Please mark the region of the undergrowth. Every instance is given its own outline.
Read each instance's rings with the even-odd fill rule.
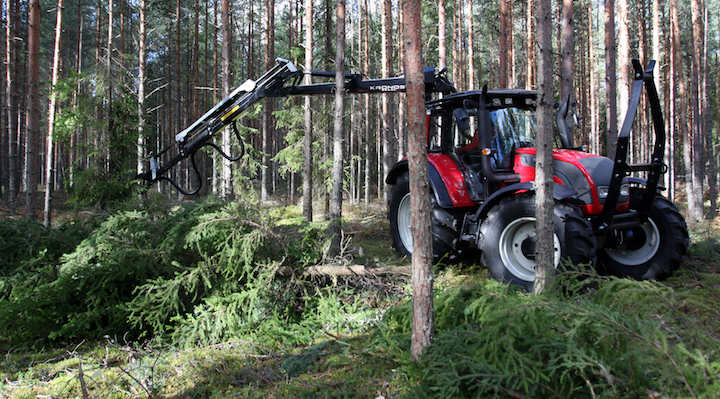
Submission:
[[[404,260],[386,257],[382,210],[367,211],[348,223],[347,253],[335,259],[326,255],[326,225],[305,222],[293,208],[264,209],[254,203],[226,203],[212,198],[171,207],[152,198],[106,215],[102,220],[75,220],[48,230],[37,224],[7,220],[0,222],[0,344],[6,357],[0,362],[0,397],[85,397],[92,398],[165,397],[314,398],[318,397],[397,398],[642,398],[715,397],[720,389],[720,315],[714,305],[720,301],[720,276],[716,273],[720,235],[714,225],[704,225],[692,232],[690,256],[682,270],[665,282],[644,282],[598,276],[590,270],[563,273],[545,294],[536,296],[487,279],[485,271],[468,264],[436,268],[435,342],[426,348],[419,363],[409,358],[412,321],[409,280],[406,276],[320,276],[304,273],[311,266],[328,263],[345,266],[362,260],[367,265],[393,265]]]
[[[702,292],[677,291],[667,284],[567,273],[560,278],[556,287],[544,295],[528,295],[492,281],[468,288],[443,290],[436,298],[436,339],[424,352],[420,362],[412,362],[405,356],[399,356],[411,382],[405,387],[408,397],[516,398],[521,397],[543,398],[650,397],[714,397],[720,387],[720,340],[716,333],[706,334],[718,327],[717,321],[709,322],[708,317],[718,319],[713,302],[720,299],[720,280],[715,276],[703,276],[707,283]],[[410,310],[408,306],[395,309],[386,316],[388,336],[404,354],[408,349],[407,337],[410,330]]]

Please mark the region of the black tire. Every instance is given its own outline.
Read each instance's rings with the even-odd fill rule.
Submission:
[[[482,251],[481,264],[489,269],[489,276],[499,281],[522,286],[529,290],[533,288],[535,263],[534,257],[535,211],[535,196],[530,193],[507,197],[490,210],[480,226],[480,234],[479,247]],[[567,265],[592,264],[595,258],[596,246],[596,239],[592,233],[592,227],[576,205],[556,201],[554,209],[555,257],[555,268],[562,268]]]
[[[409,178],[406,172],[398,178],[391,191],[389,202],[389,211],[388,215],[393,246],[401,256],[412,256],[412,236],[410,230],[411,221],[410,206]],[[432,210],[433,246],[433,254],[435,261],[447,255],[453,260],[455,256],[455,245],[457,233],[454,227],[454,217],[448,212],[437,205],[434,195],[430,195]]]
[[[622,277],[630,277],[641,280],[663,280],[671,276],[679,267],[686,255],[689,244],[689,237],[686,222],[675,205],[660,195],[656,195],[655,199],[650,209],[648,221],[640,227],[618,231],[626,238],[630,233],[635,241],[629,241],[622,247],[618,245],[616,240],[609,240],[605,247],[601,248],[598,252],[598,271],[604,274]],[[643,190],[632,190],[630,198],[630,208],[638,210],[641,206]]]

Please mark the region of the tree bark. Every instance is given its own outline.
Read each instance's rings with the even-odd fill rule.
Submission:
[[[341,221],[342,213],[344,150],[344,120],[345,108],[344,104],[345,92],[345,0],[338,0],[336,12],[336,31],[335,80],[333,144],[332,188],[330,214],[330,225],[331,243],[330,252],[335,255],[340,254],[342,235],[342,225]]]
[[[537,68],[538,76],[537,125],[538,131],[536,141],[537,156],[535,174],[536,202],[536,262],[534,288],[536,294],[541,293],[548,284],[554,265],[554,243],[553,212],[554,206],[553,195],[553,163],[552,159],[553,139],[553,87],[552,18],[551,0],[537,0],[537,23],[538,53]]]
[[[476,79],[475,74],[474,49],[475,45],[474,36],[473,9],[473,0],[468,0],[468,44],[469,42],[468,51],[468,64],[467,68],[468,72],[468,90],[474,90],[476,86],[475,85],[475,81]]]
[[[692,134],[691,138],[692,146],[692,188],[693,194],[687,201],[694,201],[693,205],[688,207],[691,213],[690,217],[696,221],[702,221],[704,217],[703,188],[703,172],[705,161],[703,148],[704,142],[703,125],[704,117],[703,106],[701,100],[703,67],[702,63],[704,42],[703,23],[701,16],[701,3],[697,0],[691,0],[691,6],[692,36],[693,40],[692,53],[691,81],[692,87],[691,97],[692,119]]]
[[[312,103],[311,96],[306,96],[304,100],[304,137],[303,152],[304,156],[303,165],[303,215],[308,222],[312,222],[313,218],[313,208],[312,203],[313,199],[312,186],[312,173],[313,169],[312,156]],[[313,69],[313,0],[305,0],[305,68],[308,72]],[[304,84],[312,84],[312,79],[310,75],[305,75]]]
[[[371,134],[370,107],[370,94],[363,95],[365,107],[364,105],[365,142],[364,144],[365,164],[365,208],[369,206],[371,198],[371,167],[372,163]],[[370,55],[369,34],[370,19],[368,9],[368,0],[364,0],[364,8],[363,12],[365,24],[364,30],[362,30],[363,40],[363,64],[362,71],[365,75],[369,75],[369,59]]]
[[[30,0],[28,26],[28,54],[27,59],[28,77],[27,81],[28,85],[26,115],[25,158],[25,165],[24,169],[26,196],[26,218],[33,221],[36,217],[34,199],[38,181],[36,168],[37,168],[36,140],[38,135],[39,93],[39,63],[40,35],[40,0]]]
[[[512,33],[509,28],[508,18],[509,20],[508,11],[508,0],[500,0],[499,7],[500,30],[499,35],[499,68],[498,83],[500,88],[508,88],[508,35]]]
[[[630,48],[628,28],[628,0],[618,0],[617,6],[618,10],[617,16],[618,20],[616,24],[618,28],[617,57],[617,68],[620,72],[617,76],[618,112],[618,126],[622,126],[623,121],[626,115],[629,100],[630,88]]]
[[[146,40],[147,36],[146,29],[146,0],[140,0],[139,8],[138,35],[138,115],[137,166],[137,173],[140,174],[144,173],[145,164],[144,160],[146,147],[146,138],[144,133],[145,125],[145,91],[146,69]]]
[[[535,54],[534,21],[534,16],[533,12],[535,8],[533,0],[527,0],[526,5],[526,46],[527,50],[526,65],[526,72],[525,89],[530,90],[532,89],[536,79],[535,74],[536,65]]]
[[[55,45],[54,43],[51,89],[48,110],[49,114],[48,119],[48,129],[46,151],[46,172],[45,191],[44,214],[44,223],[45,227],[50,227],[52,212],[51,208],[53,172],[53,161],[54,154],[53,147],[54,141],[53,137],[55,116],[57,97],[56,88],[58,81],[60,66],[60,49],[62,33],[62,20],[64,5],[64,0],[58,0],[56,16]]]
[[[617,103],[616,99],[617,93],[616,55],[615,26],[614,0],[605,0],[605,39],[606,103],[607,110],[606,115],[606,136],[607,140],[606,145],[606,153],[608,157],[614,158],[616,150],[618,133],[617,108]]]
[[[387,176],[396,160],[395,149],[394,119],[395,95],[387,93],[382,96],[382,111],[383,133],[383,176]],[[393,55],[392,32],[393,23],[392,20],[392,5],[391,0],[383,0],[382,10],[382,78],[388,78],[392,75]],[[389,186],[384,184],[383,199],[386,200],[389,194]]]
[[[261,201],[267,201],[271,191],[272,166],[270,162],[272,142],[272,102],[268,101],[264,104],[262,118],[262,153],[261,186]],[[265,19],[265,41],[266,45],[265,60],[265,70],[271,69],[274,63],[274,16],[275,0],[266,0]]]
[[[573,0],[562,0],[561,36],[561,62],[560,85],[560,101],[565,101],[569,96],[572,100],[574,96],[573,87],[574,59],[574,50],[573,13]]]
[[[230,47],[231,39],[229,11],[229,0],[222,0],[221,5],[221,13],[222,25],[221,29],[222,41],[222,67],[222,93],[223,98],[227,97],[230,92]],[[231,162],[223,157],[222,160],[221,185],[222,197],[226,200],[231,200],[233,195],[232,174]],[[222,147],[224,152],[229,154],[231,145],[231,132],[229,128],[225,128],[222,134]]]
[[[446,34],[447,30],[446,23],[447,25],[446,16],[446,0],[438,0],[438,58],[439,56],[438,68],[441,70],[447,67],[447,43]]]
[[[425,122],[425,112],[421,26],[421,0],[405,0],[404,12],[405,30],[405,59],[409,147],[408,162],[410,179],[411,211],[413,218],[411,229],[413,239],[412,270],[412,286],[413,328],[411,340],[411,355],[415,360],[419,360],[424,347],[432,343],[434,336],[434,316],[431,226],[429,180],[427,162],[427,142]]]
[[[5,0],[7,20],[6,23],[6,54],[5,61],[6,81],[5,94],[7,114],[8,158],[8,204],[11,217],[16,215],[19,180],[18,171],[18,145],[17,134],[18,128],[17,117],[19,98],[19,76],[18,45],[15,40],[19,17],[18,14],[18,0]]]

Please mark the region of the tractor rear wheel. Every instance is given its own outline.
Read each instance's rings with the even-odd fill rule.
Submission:
[[[598,271],[605,274],[623,277],[630,277],[642,280],[663,280],[671,276],[679,267],[686,255],[689,243],[689,239],[686,222],[681,215],[675,205],[662,196],[657,195],[650,209],[647,221],[640,226],[628,229],[616,230],[606,246],[598,250]],[[630,208],[638,210],[641,206],[643,190],[632,190],[630,198]]]
[[[531,290],[535,277],[535,195],[523,194],[506,198],[490,210],[481,225],[479,247],[482,251],[481,264],[489,269],[489,276],[500,281],[519,285]],[[594,260],[596,248],[596,240],[592,233],[592,228],[589,222],[575,205],[556,201],[554,209],[554,267],[561,268],[568,264],[577,265],[585,263],[591,264]]]
[[[389,211],[388,215],[393,246],[401,256],[411,256],[413,248],[412,234],[410,229],[412,222],[410,207],[409,176],[405,173],[399,177],[392,189],[389,201]],[[434,196],[431,192],[430,198],[431,206],[433,237],[433,256],[435,260],[439,260],[449,253],[453,259],[454,245],[457,235],[453,225],[453,217],[445,210],[440,207],[435,200]]]

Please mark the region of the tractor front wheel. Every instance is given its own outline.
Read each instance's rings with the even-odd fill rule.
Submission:
[[[529,290],[532,288],[535,277],[535,196],[522,194],[506,198],[490,210],[480,227],[479,247],[482,251],[481,264],[489,269],[489,276],[499,281],[520,285]],[[596,240],[592,233],[592,227],[576,206],[563,202],[556,202],[554,209],[554,268],[563,267],[568,260],[573,266],[585,263],[591,264],[595,258]]]
[[[605,246],[599,250],[598,259],[598,271],[605,274],[623,277],[630,277],[642,280],[662,280],[671,276],[679,267],[687,252],[689,239],[686,223],[676,207],[664,197],[657,195],[650,209],[647,221],[638,227],[613,231]],[[630,208],[638,210],[641,206],[643,190],[632,190],[630,200]]]
[[[406,173],[398,178],[392,189],[389,201],[389,211],[388,216],[393,246],[400,255],[411,256],[413,248],[413,244],[411,231],[412,217],[410,209],[409,175]],[[439,260],[447,254],[451,254],[452,259],[455,251],[454,246],[457,235],[453,226],[453,218],[447,211],[439,207],[432,192],[430,198],[432,210],[433,248],[433,255],[435,260]]]

